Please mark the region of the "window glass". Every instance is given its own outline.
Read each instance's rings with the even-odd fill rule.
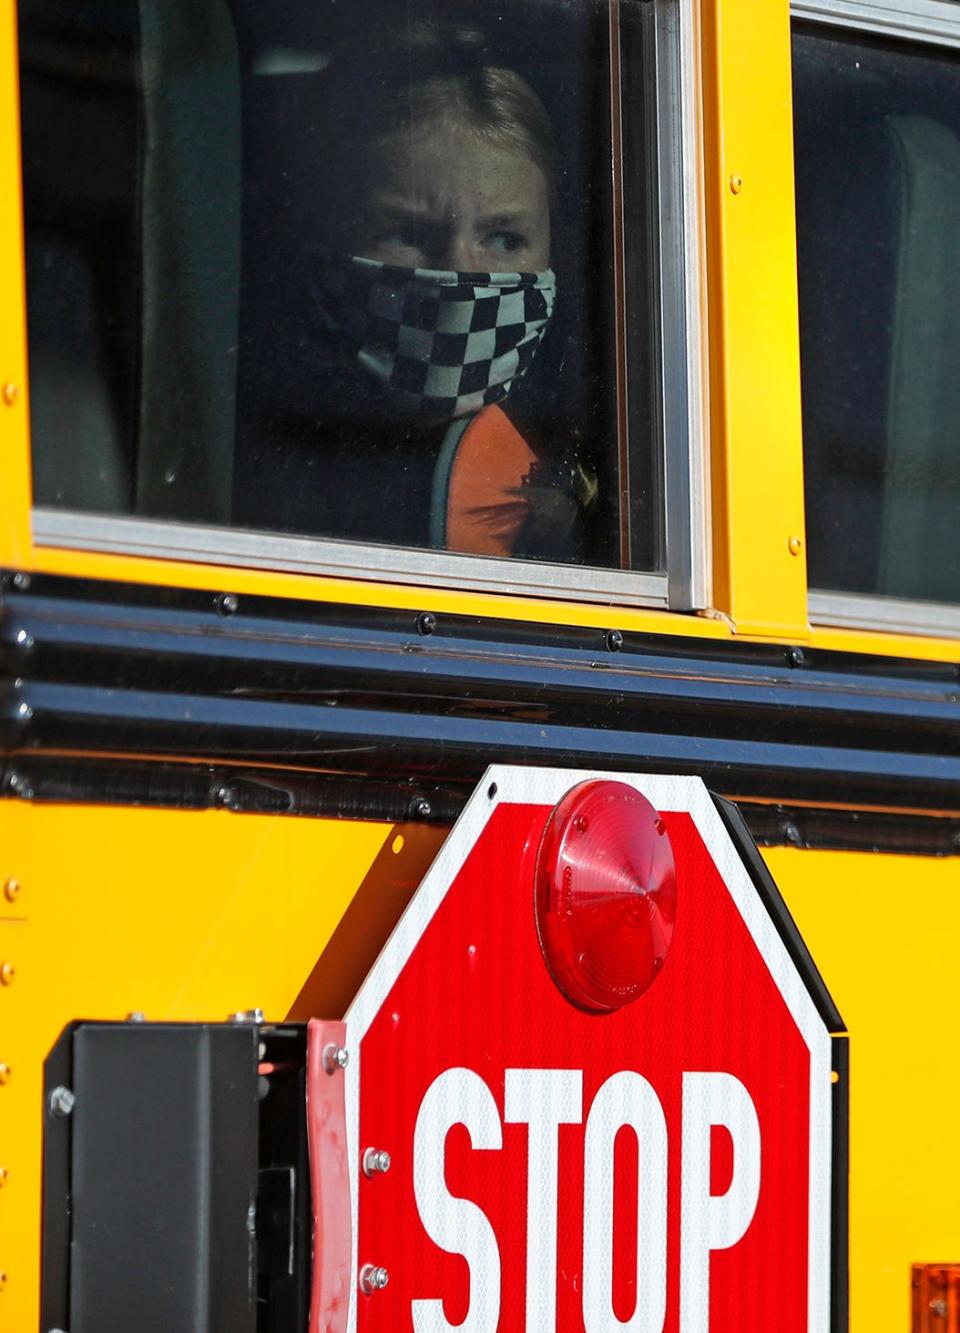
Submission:
[[[478,3],[313,0],[274,6],[255,0],[20,0],[20,32],[34,500],[44,506],[418,548],[656,571],[663,568],[662,444],[657,390],[655,145],[649,5],[622,0],[613,43],[607,0],[488,0]]]
[[[818,589],[960,603],[960,265],[960,62],[955,53],[913,42],[899,43],[818,25],[798,25],[793,36],[800,314],[810,582]]]

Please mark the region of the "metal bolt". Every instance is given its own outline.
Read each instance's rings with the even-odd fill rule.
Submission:
[[[4,1062],[0,1062],[0,1086],[7,1084],[12,1075],[12,1069]]]
[[[228,593],[222,593],[217,596],[215,603],[217,612],[222,616],[227,617],[235,615],[239,608],[239,600],[236,595]]]
[[[792,534],[788,539],[787,544],[790,554],[795,557],[800,555],[803,547],[803,542],[801,537],[796,534]]]
[[[417,628],[419,633],[424,636],[428,636],[434,633],[437,626],[437,618],[434,613],[424,612],[417,617]]]
[[[8,406],[12,406],[18,401],[20,393],[20,387],[14,382],[9,381],[3,384],[2,393],[3,402]]]
[[[788,843],[795,845],[799,845],[801,838],[800,832],[798,827],[793,821],[787,821],[782,825],[783,836]]]
[[[33,636],[26,630],[22,628],[16,632],[15,640],[18,647],[25,652],[29,651],[36,645]]]
[[[3,962],[0,966],[0,985],[8,986],[13,982],[15,975],[15,967],[9,962]]]
[[[420,796],[413,799],[411,803],[411,814],[415,817],[424,819],[429,818],[432,812],[432,807],[430,802],[426,797]]]
[[[322,1061],[324,1069],[330,1074],[346,1068],[349,1062],[349,1053],[346,1049],[335,1044],[331,1043],[324,1047],[322,1054]]]
[[[16,712],[19,719],[23,721],[29,721],[33,716],[33,709],[30,704],[25,701],[22,701],[18,704]]]
[[[236,1011],[230,1015],[230,1020],[235,1023],[264,1024],[264,1012],[261,1008],[257,1007],[249,1010]]]
[[[11,903],[15,902],[19,897],[21,890],[21,885],[15,878],[11,877],[6,880],[4,884],[4,895],[7,901]]]
[[[25,591],[29,589],[31,581],[30,575],[24,572],[16,572],[12,578],[12,584],[13,588],[19,591]]]
[[[391,1158],[389,1153],[383,1149],[367,1148],[363,1154],[362,1167],[364,1173],[368,1178],[378,1174],[384,1174],[389,1171],[391,1164]]]
[[[388,1286],[389,1276],[387,1271],[384,1267],[367,1264],[362,1267],[360,1274],[360,1288],[364,1294],[369,1295]]]
[[[220,783],[213,790],[212,796],[214,801],[219,805],[226,808],[231,808],[236,803],[236,796],[233,788],[228,783]]]
[[[802,665],[805,659],[803,650],[795,646],[788,649],[786,654],[786,658],[789,666],[794,667],[798,667]]]
[[[12,770],[7,774],[6,783],[7,790],[12,794],[20,797],[24,799],[30,799],[33,795],[33,791],[27,778],[16,770]]]
[[[605,638],[607,649],[611,652],[618,652],[622,649],[624,642],[624,637],[621,631],[614,629],[607,632]]]
[[[740,194],[744,187],[743,177],[738,174],[732,174],[729,179],[729,184],[731,192],[735,195]]]
[[[51,1114],[61,1118],[65,1118],[71,1115],[76,1103],[75,1094],[67,1086],[59,1085],[49,1093],[48,1103]]]

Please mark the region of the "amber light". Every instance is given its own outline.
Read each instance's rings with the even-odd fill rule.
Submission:
[[[540,942],[547,965],[559,989],[575,1004],[590,1011],[610,1013],[633,1001],[646,991],[660,972],[670,946],[676,914],[676,868],[671,843],[660,814],[643,795],[623,782],[593,779],[572,788],[553,809],[542,836],[535,872],[535,911]]]
[[[960,1264],[913,1264],[912,1275],[912,1333],[956,1333],[960,1328]]]

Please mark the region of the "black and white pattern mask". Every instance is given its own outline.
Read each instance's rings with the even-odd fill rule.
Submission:
[[[407,411],[436,419],[450,419],[472,414],[506,397],[515,381],[529,369],[555,304],[555,273],[464,273],[405,268],[326,251],[322,253],[317,298],[326,324],[352,359],[391,390],[398,404]]]

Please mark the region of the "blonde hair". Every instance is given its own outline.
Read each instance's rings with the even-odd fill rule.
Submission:
[[[492,61],[483,35],[474,29],[433,21],[422,21],[378,31],[339,50],[323,75],[322,104],[319,127],[323,138],[322,155],[343,186],[348,186],[350,171],[356,171],[358,149],[375,148],[393,136],[437,117],[464,120],[479,136],[527,155],[544,172],[553,205],[556,201],[560,172],[557,146],[550,118],[541,100],[518,72]]]

